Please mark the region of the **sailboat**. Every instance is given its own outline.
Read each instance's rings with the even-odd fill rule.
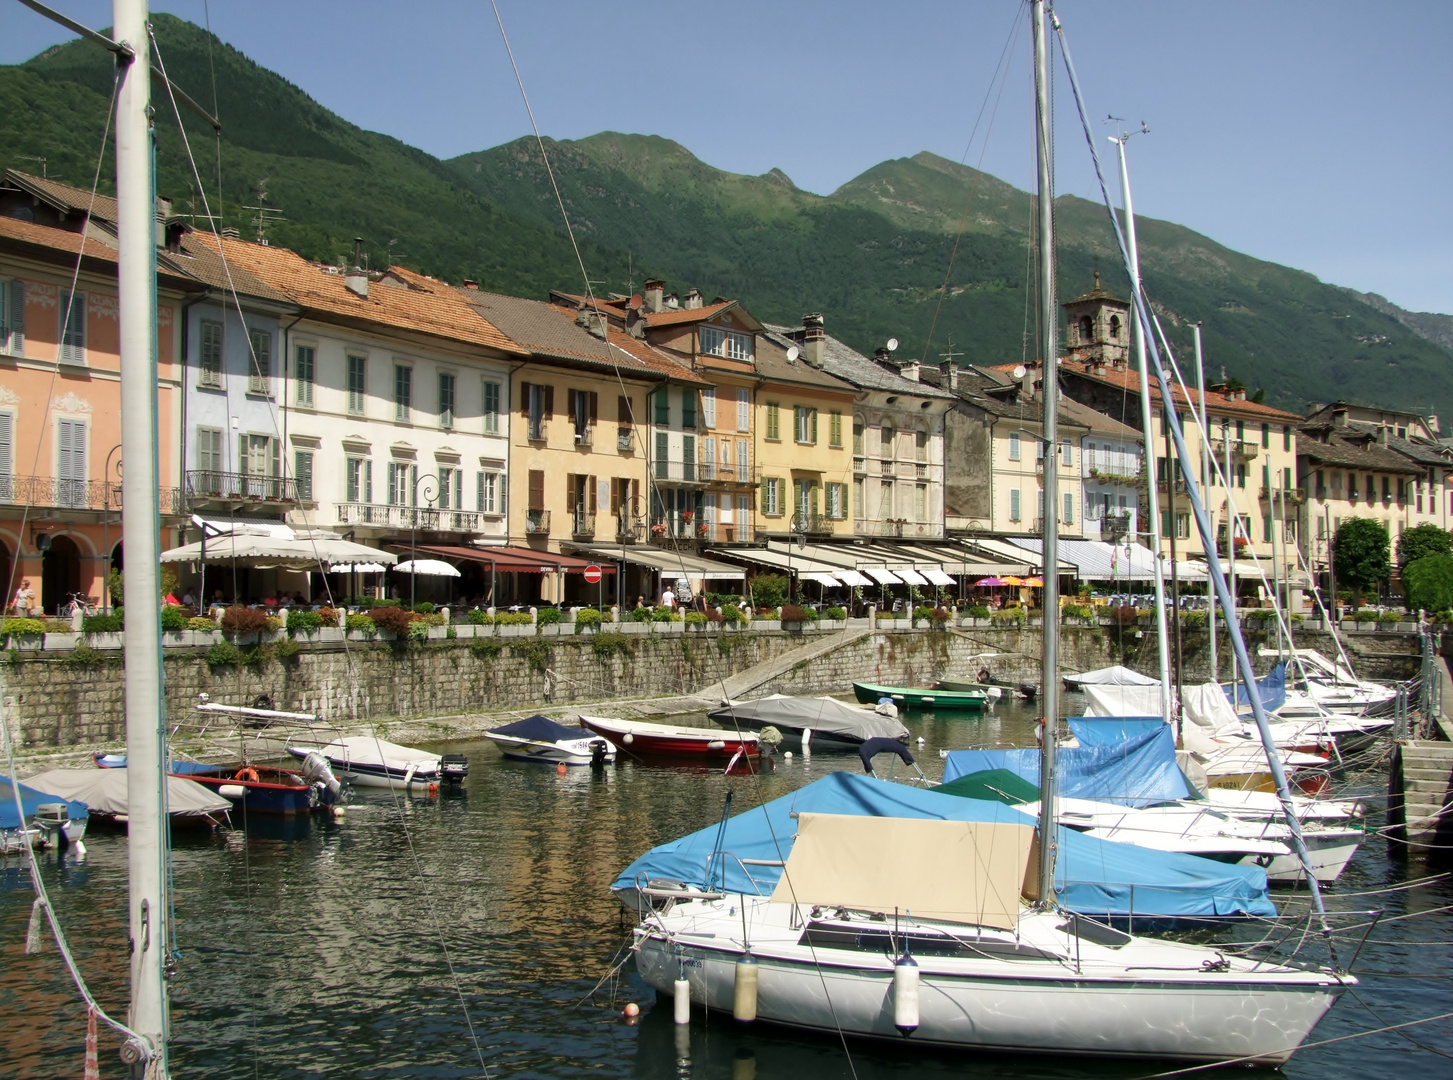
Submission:
[[[1058,580],[1044,575],[1044,725],[1038,825],[985,813],[984,820],[928,820],[857,813],[795,813],[796,835],[773,836],[780,858],[746,860],[726,850],[713,851],[693,882],[644,880],[632,886],[644,905],[632,946],[644,981],[673,998],[678,1022],[685,1022],[693,1004],[797,1028],[881,1038],[910,1037],[916,1042],[961,1049],[1267,1063],[1285,1062],[1354,978],[1332,969],[1283,965],[1195,945],[1139,938],[1067,911],[1058,902],[1057,849],[1069,841],[1055,819],[1056,752],[1059,702]],[[1036,81],[1040,340],[1049,373],[1057,355],[1045,0],[1031,0]],[[1043,437],[1051,447],[1056,441],[1056,379],[1044,379]],[[1044,516],[1043,565],[1057,566],[1057,515]],[[1058,506],[1056,470],[1044,470],[1044,506]],[[1289,822],[1299,857],[1309,865],[1296,823]],[[1284,797],[1286,781],[1276,760],[1270,763]],[[1246,670],[1245,644],[1233,633]]]

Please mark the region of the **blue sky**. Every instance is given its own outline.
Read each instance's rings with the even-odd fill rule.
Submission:
[[[1187,225],[1241,251],[1311,271],[1325,280],[1379,293],[1408,308],[1453,313],[1453,203],[1442,195],[1453,167],[1449,112],[1453,102],[1453,3],[1442,0],[1371,4],[1341,0],[1060,0],[1058,7],[1096,122],[1109,114],[1150,124],[1153,134],[1130,142],[1137,211]],[[779,166],[804,189],[826,193],[882,160],[928,150],[971,163],[1025,188],[1034,180],[1028,40],[1020,0],[865,0],[625,4],[584,0],[498,0],[539,126],[545,134],[570,139],[608,129],[664,135],[716,167],[755,175]],[[212,30],[351,121],[445,157],[510,141],[530,131],[489,3],[448,0],[293,0],[211,4]],[[69,36],[12,0],[0,1],[0,62],[15,63]],[[1057,96],[1058,189],[1094,197],[1093,178],[1064,80]],[[51,0],[60,10],[94,26],[110,24],[110,5],[100,0]],[[155,7],[204,24],[204,0],[154,0]],[[999,103],[991,131],[968,141],[985,98]],[[1012,65],[1000,96],[994,68],[1012,33]]]

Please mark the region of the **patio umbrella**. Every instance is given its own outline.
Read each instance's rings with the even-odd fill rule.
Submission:
[[[379,563],[361,562],[356,564],[350,563],[333,564],[329,568],[329,572],[346,574],[357,573],[363,574],[384,572],[389,568]]]
[[[1007,586],[1021,586],[1026,584],[1025,580],[1015,576],[1007,576],[1002,578],[1000,583]]]
[[[417,559],[415,560],[406,560],[397,564],[394,569],[399,572],[428,576],[461,577],[460,571],[450,564],[441,560],[429,559]]]
[[[1038,577],[1030,577],[1023,580],[1022,584],[1025,586],[1042,587],[1044,583],[1042,578]]]
[[[987,577],[979,580],[975,583],[975,587],[998,587],[1007,584],[1003,579],[996,577]]]

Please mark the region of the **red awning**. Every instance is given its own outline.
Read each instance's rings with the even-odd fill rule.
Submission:
[[[418,545],[415,551],[446,559],[453,559],[491,564],[498,572],[550,573],[559,572],[581,573],[590,562],[582,558],[509,546],[479,548],[475,547],[431,545]],[[615,573],[615,567],[607,562],[599,565],[604,574]]]

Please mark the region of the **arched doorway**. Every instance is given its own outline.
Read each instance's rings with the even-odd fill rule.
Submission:
[[[71,594],[81,591],[80,578],[81,554],[78,546],[70,537],[63,535],[52,535],[49,548],[42,554],[42,586],[41,597],[44,611],[57,615],[69,601]]]
[[[5,589],[4,604],[8,605],[13,597],[15,591],[19,586],[18,582],[11,582],[11,576],[13,568],[13,560],[12,553],[8,545],[4,541],[0,541],[0,589]]]

